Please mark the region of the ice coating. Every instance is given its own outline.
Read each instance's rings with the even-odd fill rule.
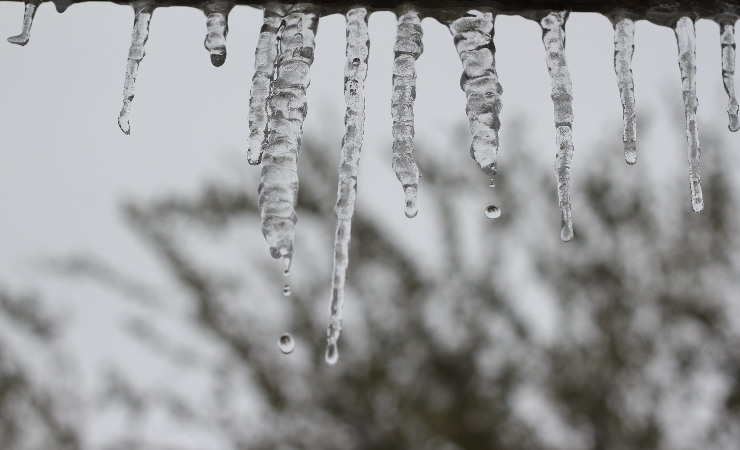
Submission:
[[[699,166],[700,152],[698,129],[696,115],[698,104],[696,93],[696,40],[694,24],[693,20],[688,17],[682,17],[676,23],[674,29],[676,36],[678,48],[678,59],[682,82],[683,100],[685,109],[687,146],[691,194],[692,208],[697,213],[703,209],[703,198],[700,179],[700,170]]]
[[[216,67],[220,67],[224,64],[226,57],[226,37],[228,34],[228,15],[234,5],[233,3],[221,1],[212,1],[205,4],[204,11],[207,17],[206,21],[207,33],[204,43],[205,48],[209,51],[212,64]]]
[[[551,96],[554,106],[554,115],[556,131],[556,140],[557,150],[555,168],[557,176],[559,205],[561,209],[561,239],[567,242],[573,238],[573,233],[570,198],[570,169],[573,152],[572,131],[573,114],[572,105],[572,84],[567,66],[565,54],[565,23],[568,17],[568,11],[552,12],[539,21],[543,31],[542,38],[546,53],[546,61],[551,80]]]
[[[276,61],[278,54],[278,32],[285,13],[283,7],[276,3],[269,3],[264,6],[263,22],[255,54],[255,72],[252,81],[249,116],[249,123],[250,135],[247,155],[249,163],[253,165],[261,164],[263,146],[266,142],[268,121],[267,100],[270,94],[271,82],[274,75]]]
[[[403,187],[405,196],[405,207],[404,211],[407,217],[412,218],[416,216],[418,211],[417,198],[418,183],[420,174],[413,156],[414,119],[413,106],[416,95],[416,79],[415,62],[423,52],[421,18],[419,12],[409,5],[404,5],[397,10],[397,31],[394,49],[393,76],[392,80],[393,86],[391,103],[393,124],[392,133],[394,138],[392,167]]]
[[[623,138],[625,162],[632,165],[636,163],[636,122],[634,88],[633,75],[631,66],[634,50],[634,22],[628,18],[622,18],[614,23],[614,69],[617,76],[620,97],[623,108],[623,119],[624,125]]]
[[[496,160],[499,144],[498,132],[500,128],[499,114],[502,107],[501,97],[502,91],[495,68],[495,47],[493,41],[494,17],[492,13],[472,10],[461,17],[449,23],[448,27],[452,33],[455,45],[463,66],[463,74],[461,78],[461,87],[467,98],[466,114],[468,115],[473,140],[469,153],[487,175],[492,176],[497,172]]]
[[[719,20],[721,45],[722,73],[724,87],[728,97],[728,103],[727,110],[729,122],[728,127],[730,131],[735,132],[740,128],[740,120],[738,117],[739,107],[735,92],[735,83],[734,79],[735,67],[735,52],[736,48],[734,35],[735,33],[734,20]]]
[[[22,31],[20,35],[9,37],[8,42],[19,45],[24,46],[27,44],[30,38],[30,33],[33,21],[37,8],[40,4],[42,0],[34,0],[25,3],[24,17],[23,22]]]
[[[309,70],[314,58],[315,36],[318,24],[318,8],[308,3],[300,3],[292,6],[285,17],[276,67],[276,76],[269,99],[269,133],[263,156],[260,184],[258,190],[262,232],[268,242],[272,258],[282,258],[288,272],[292,258],[296,219],[295,208],[298,190],[297,159],[303,128],[303,122],[307,113],[306,90],[310,83]]]
[[[135,12],[135,20],[132,35],[132,41],[128,56],[124,86],[123,97],[124,97],[122,110],[119,115],[118,122],[120,128],[126,135],[130,134],[130,128],[129,117],[131,106],[135,93],[135,83],[138,71],[139,64],[145,55],[144,47],[148,38],[150,22],[154,7],[151,3],[143,1],[138,1],[133,3],[133,7]]]
[[[344,91],[346,104],[345,123],[345,134],[343,139],[339,167],[339,178],[337,200],[334,212],[337,221],[334,246],[334,256],[329,323],[327,331],[327,342],[326,361],[331,364],[337,363],[338,355],[337,343],[342,327],[342,316],[346,275],[348,264],[352,221],[354,214],[357,191],[357,176],[364,131],[365,111],[364,83],[367,75],[369,50],[368,11],[364,8],[353,8],[346,13],[346,33],[347,37]]]

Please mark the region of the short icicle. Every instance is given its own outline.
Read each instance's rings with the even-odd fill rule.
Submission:
[[[204,42],[204,47],[209,51],[212,64],[216,67],[221,67],[224,63],[227,55],[226,48],[226,38],[228,34],[228,16],[235,3],[228,1],[218,0],[214,0],[206,3],[203,8],[206,16],[207,35]]]
[[[700,151],[698,129],[696,115],[698,104],[696,93],[696,40],[694,22],[690,17],[682,17],[676,23],[674,29],[676,35],[678,48],[678,59],[682,82],[683,98],[685,109],[687,145],[689,168],[692,209],[697,213],[703,210],[703,197],[700,179]]]
[[[555,167],[558,184],[558,195],[561,212],[561,239],[567,242],[573,238],[573,232],[570,197],[571,189],[570,167],[573,153],[572,130],[573,115],[572,102],[572,84],[567,66],[565,54],[565,25],[569,12],[561,11],[550,13],[539,21],[543,31],[542,38],[546,53],[546,61],[551,79],[551,97],[554,104],[554,115],[556,130],[556,140],[557,150]]]
[[[295,211],[298,189],[297,158],[300,146],[304,120],[307,112],[306,90],[310,83],[309,70],[314,58],[315,36],[318,25],[318,8],[309,3],[300,3],[292,6],[285,18],[276,70],[277,74],[269,100],[269,134],[263,157],[260,183],[258,190],[262,232],[268,242],[272,258],[282,258],[287,272],[290,268],[294,247],[295,225],[297,218]]]
[[[358,7],[347,12],[346,17],[347,37],[344,93],[346,102],[345,133],[342,144],[339,168],[339,182],[337,200],[334,211],[337,222],[335,235],[334,256],[329,325],[327,331],[326,363],[335,364],[338,358],[337,342],[342,328],[342,315],[346,275],[348,264],[352,220],[354,215],[357,186],[358,167],[364,131],[365,109],[364,84],[367,75],[369,50],[368,13],[366,8]]]
[[[497,155],[499,144],[498,132],[500,128],[499,114],[502,107],[501,97],[502,91],[495,68],[495,47],[493,41],[494,17],[492,13],[471,10],[464,15],[448,24],[463,66],[463,74],[461,78],[461,88],[465,92],[467,100],[466,112],[468,116],[473,140],[470,149],[471,156],[488,176],[494,176],[497,171]]]
[[[23,22],[22,31],[20,35],[9,37],[8,42],[19,45],[24,46],[29,42],[31,28],[36,11],[42,0],[32,0],[25,3],[24,17]]]
[[[247,153],[248,162],[253,165],[257,165],[261,163],[263,147],[266,143],[268,119],[267,100],[270,94],[271,82],[274,75],[276,61],[278,54],[278,32],[285,13],[283,7],[276,3],[269,3],[264,6],[263,22],[255,54],[255,72],[252,81],[249,116],[249,127],[250,131],[249,146]]]
[[[397,33],[394,48],[392,105],[393,133],[393,158],[392,165],[397,177],[402,184],[405,196],[405,207],[404,211],[407,217],[412,218],[416,216],[418,211],[417,198],[418,183],[420,174],[416,163],[413,158],[414,145],[413,141],[414,133],[414,119],[413,106],[416,95],[416,79],[415,62],[423,52],[421,18],[419,13],[413,6],[403,5],[397,11]]]
[[[118,122],[120,128],[125,134],[130,135],[130,128],[129,117],[131,106],[135,93],[135,83],[138,71],[139,64],[145,55],[144,45],[147,42],[151,17],[153,13],[154,7],[149,1],[134,1],[133,6],[135,13],[135,20],[132,35],[132,41],[128,56],[123,95],[124,97],[122,110],[119,115]]]
[[[728,103],[727,110],[729,121],[728,127],[730,131],[735,132],[740,129],[740,121],[738,114],[740,109],[736,98],[734,77],[735,69],[735,53],[736,49],[735,40],[735,27],[734,25],[736,17],[730,19],[726,18],[719,20],[721,46],[722,68],[722,74],[724,87],[728,97]]]
[[[636,163],[637,156],[636,151],[636,122],[634,88],[633,75],[631,66],[634,50],[634,36],[635,24],[630,18],[621,17],[614,21],[614,68],[617,78],[621,101],[623,108],[623,118],[624,126],[623,135],[624,153],[625,161],[631,165]]]

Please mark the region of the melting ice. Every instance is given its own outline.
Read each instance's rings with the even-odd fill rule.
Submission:
[[[320,14],[337,12],[306,3],[292,4],[266,3],[256,51],[248,115],[248,161],[254,165],[263,164],[258,191],[262,230],[274,258],[282,258],[286,278],[290,273],[297,216],[295,210],[298,189],[297,160],[306,111],[306,90],[310,83],[309,71],[314,58],[315,38]],[[351,230],[357,192],[357,175],[364,130],[365,110],[364,84],[367,75],[369,50],[368,8],[356,7],[345,12],[347,42],[344,87],[346,105],[345,134],[341,146],[338,193],[335,207],[336,225],[329,323],[325,361],[332,365],[339,359],[337,343],[342,327],[342,317]],[[472,136],[470,155],[488,177],[496,175],[503,91],[496,73],[494,35],[495,12],[482,6],[478,9],[424,9],[424,13],[433,15],[450,30],[463,70],[460,85],[466,96],[466,110]],[[420,174],[414,158],[414,103],[416,96],[416,61],[423,52],[422,12],[410,3],[394,9],[398,20],[394,47],[391,108],[393,145],[392,167],[404,190],[406,215],[413,218],[418,212],[417,194]],[[565,242],[573,238],[570,197],[573,148],[572,84],[565,55],[565,29],[569,11],[518,11],[541,26],[554,110],[557,191],[561,214],[561,237]],[[676,35],[684,104],[692,209],[699,213],[703,208],[699,163],[700,151],[697,123],[695,12],[690,12],[672,22],[664,20],[659,24],[672,26]],[[634,165],[637,159],[634,85],[631,63],[634,52],[635,20],[639,19],[635,12],[615,7],[608,15],[614,27],[614,66],[623,112],[624,129],[623,133],[624,159]],[[145,56],[144,49],[155,4],[152,0],[132,1],[135,17],[124,82],[123,103],[118,122],[123,133],[130,134],[129,118],[139,64]],[[705,15],[719,23],[723,82],[728,98],[728,127],[732,132],[740,129],[739,109],[734,83],[735,63],[735,21],[739,18],[729,5],[723,10]],[[225,63],[229,13],[237,2],[233,0],[209,0],[197,6],[205,13],[207,33],[204,43],[216,68]],[[27,45],[33,20],[41,0],[26,1],[21,34],[7,39],[13,44]],[[296,343],[289,334],[283,334],[278,343],[282,352],[290,354]],[[501,209],[492,204],[484,212],[489,219],[500,217]],[[62,13],[71,2],[60,1],[56,9]],[[286,284],[283,293],[290,296],[290,287]]]

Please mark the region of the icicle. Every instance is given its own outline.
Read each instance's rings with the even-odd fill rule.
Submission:
[[[730,131],[735,132],[740,128],[740,119],[738,118],[739,108],[735,93],[735,84],[734,80],[735,64],[735,49],[736,51],[735,39],[734,18],[730,19],[724,18],[719,21],[721,45],[722,65],[722,75],[725,90],[728,96],[728,103],[727,110],[729,121],[728,127]]]
[[[258,190],[263,234],[267,240],[273,258],[283,258],[287,273],[293,253],[293,244],[297,217],[295,211],[298,188],[297,161],[303,125],[307,110],[306,99],[306,88],[310,85],[309,70],[314,58],[315,36],[318,24],[318,8],[308,2],[293,5],[285,19],[280,44],[280,54],[277,61],[276,76],[269,99],[269,136],[264,152],[260,184]]]
[[[467,101],[466,114],[468,115],[473,141],[470,148],[470,154],[486,174],[493,176],[497,171],[496,161],[499,143],[498,132],[500,128],[499,114],[502,107],[501,97],[502,91],[495,68],[495,47],[493,41],[493,14],[473,10],[448,24],[464,69],[461,79],[461,87],[466,95]]]
[[[285,354],[289,354],[292,353],[295,347],[295,341],[293,337],[288,333],[284,333],[279,337],[278,342],[278,346],[281,352]]]
[[[342,313],[344,298],[344,290],[348,263],[352,221],[354,213],[357,185],[358,167],[364,130],[365,110],[364,85],[368,68],[367,64],[369,53],[368,13],[366,8],[355,8],[347,12],[346,17],[347,38],[344,93],[346,102],[345,127],[339,166],[339,182],[337,200],[334,210],[337,221],[335,239],[329,326],[327,332],[327,342],[326,361],[332,365],[338,358],[337,342],[342,328]]]
[[[126,135],[130,134],[130,128],[129,117],[131,106],[134,96],[135,85],[139,64],[145,55],[144,46],[148,38],[149,26],[154,7],[152,4],[146,1],[135,1],[133,5],[135,13],[135,20],[132,35],[132,41],[128,58],[125,78],[123,95],[124,97],[122,110],[119,115],[118,122],[120,128]]]
[[[211,62],[215,67],[219,67],[224,64],[226,57],[226,37],[228,33],[228,15],[234,5],[232,2],[216,0],[210,1],[204,5],[204,12],[207,17],[206,23],[207,27],[207,35],[204,42],[204,46],[210,53]]]
[[[567,242],[573,238],[570,197],[570,167],[573,153],[572,132],[573,113],[572,108],[572,85],[565,55],[565,23],[568,17],[568,12],[562,11],[550,13],[540,21],[543,32],[543,41],[546,52],[546,61],[551,79],[551,97],[554,104],[554,114],[556,130],[556,140],[557,150],[555,168],[558,181],[558,195],[561,212],[561,239]]]
[[[631,165],[636,163],[636,120],[633,75],[631,67],[631,63],[634,51],[634,22],[628,18],[621,18],[613,23],[615,32],[614,39],[614,68],[617,76],[620,95],[623,108],[623,115],[624,129],[623,133],[624,155],[626,162]]]
[[[270,87],[275,68],[275,64],[278,54],[278,38],[277,34],[285,13],[283,7],[276,3],[269,3],[264,6],[264,18],[255,54],[255,73],[252,80],[249,117],[250,138],[247,156],[250,164],[257,165],[261,163],[263,146],[266,142],[268,117],[267,106],[267,100],[270,94]]]
[[[689,17],[682,17],[676,22],[674,30],[676,35],[678,47],[678,59],[682,82],[683,98],[685,109],[687,146],[692,206],[693,210],[698,213],[703,209],[703,197],[701,188],[699,163],[700,157],[700,149],[696,113],[698,105],[698,100],[696,94],[696,41],[694,23]]]
[[[8,38],[8,42],[19,45],[24,46],[27,44],[30,38],[30,33],[33,21],[37,8],[40,4],[42,0],[32,0],[25,3],[25,7],[22,31],[20,35]]]
[[[393,128],[393,160],[392,167],[403,187],[405,196],[405,213],[407,217],[412,218],[416,216],[418,211],[417,200],[417,192],[419,177],[419,170],[413,158],[414,144],[413,145],[414,129],[413,105],[416,95],[416,79],[415,62],[423,52],[421,18],[419,12],[409,5],[404,5],[398,9],[397,32],[394,48],[392,108]]]

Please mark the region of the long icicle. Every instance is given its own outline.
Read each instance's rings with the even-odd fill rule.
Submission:
[[[571,188],[570,167],[573,153],[572,130],[573,115],[572,104],[572,84],[567,66],[565,54],[565,26],[568,16],[568,11],[550,12],[540,22],[543,32],[542,38],[546,53],[546,61],[551,79],[551,96],[554,106],[554,115],[556,130],[556,140],[557,150],[555,166],[558,184],[558,195],[561,212],[561,239],[567,242],[573,238],[573,233],[570,198]]]
[[[268,102],[270,110],[268,141],[264,151],[260,184],[258,190],[262,232],[268,242],[272,258],[283,258],[286,274],[289,273],[294,247],[295,225],[297,218],[295,211],[298,189],[297,158],[300,146],[304,120],[307,112],[306,90],[310,83],[309,70],[314,58],[315,36],[318,25],[318,7],[308,3],[300,3],[293,6],[285,18],[280,43],[280,54],[277,61],[277,73]]]
[[[397,33],[394,47],[393,80],[393,89],[391,102],[393,125],[392,132],[394,140],[393,145],[393,158],[392,165],[397,177],[402,184],[405,196],[405,207],[404,211],[407,217],[412,218],[416,216],[418,211],[417,198],[419,171],[413,156],[414,119],[413,106],[416,95],[416,79],[415,62],[423,52],[421,18],[419,13],[413,6],[405,5],[399,8],[397,12]]]
[[[357,186],[358,167],[364,131],[365,111],[364,83],[367,75],[369,50],[368,13],[366,8],[358,7],[347,12],[346,17],[347,38],[344,93],[346,102],[345,125],[345,133],[342,144],[339,168],[339,181],[337,199],[334,212],[337,222],[335,236],[333,269],[329,325],[327,331],[326,363],[335,364],[338,359],[337,343],[342,327],[342,315],[346,276],[349,259],[349,247],[351,235],[351,226],[354,215]]]
[[[636,119],[633,74],[631,66],[634,50],[634,34],[635,28],[634,23],[630,18],[622,17],[614,22],[614,69],[617,76],[620,97],[623,108],[623,120],[624,124],[623,135],[624,153],[625,161],[631,165],[635,164],[637,159],[636,148]]]
[[[740,129],[740,120],[738,117],[740,107],[736,98],[734,77],[735,69],[735,52],[736,48],[735,41],[735,36],[734,16],[732,19],[724,18],[719,21],[720,31],[723,84],[728,97],[728,103],[727,110],[729,122],[728,127],[730,131],[735,132]]]
[[[501,94],[503,90],[498,80],[495,65],[495,47],[493,41],[494,16],[491,12],[468,11],[467,14],[449,23],[448,27],[452,33],[455,45],[463,66],[463,74],[461,78],[461,88],[465,92],[467,100],[466,114],[468,115],[473,141],[470,148],[470,155],[487,175],[494,176],[497,171],[497,155],[499,144],[498,132],[500,128],[499,114],[502,108]]]
[[[207,35],[204,42],[204,47],[209,51],[212,64],[216,67],[221,67],[224,63],[227,55],[226,48],[226,38],[228,34],[228,15],[235,4],[229,1],[217,0],[207,2],[204,6],[204,12],[206,16]]]
[[[123,95],[124,97],[122,110],[119,115],[118,122],[120,128],[125,134],[130,135],[130,128],[129,117],[131,106],[135,93],[135,83],[138,71],[139,64],[145,55],[144,45],[147,42],[151,17],[153,13],[154,7],[149,1],[134,1],[133,6],[135,13],[135,20],[132,35],[132,41],[128,56]]]
[[[40,4],[42,0],[32,0],[25,3],[24,17],[23,22],[22,31],[20,35],[9,37],[8,42],[19,45],[24,46],[29,42],[31,29],[33,21],[37,8]]]
[[[682,82],[683,98],[685,109],[687,145],[691,193],[692,209],[697,213],[703,210],[703,197],[700,179],[700,151],[698,129],[696,118],[696,113],[698,105],[698,100],[696,94],[696,39],[693,19],[686,17],[682,17],[676,23],[674,29],[676,36],[678,48],[678,59]]]
[[[248,162],[253,165],[257,165],[261,163],[263,147],[266,143],[268,118],[267,105],[267,100],[270,94],[271,83],[274,75],[276,61],[278,54],[278,32],[285,13],[284,8],[279,3],[269,3],[264,6],[264,18],[255,54],[255,72],[252,81],[249,116],[249,127],[250,131],[249,146],[247,153]]]

